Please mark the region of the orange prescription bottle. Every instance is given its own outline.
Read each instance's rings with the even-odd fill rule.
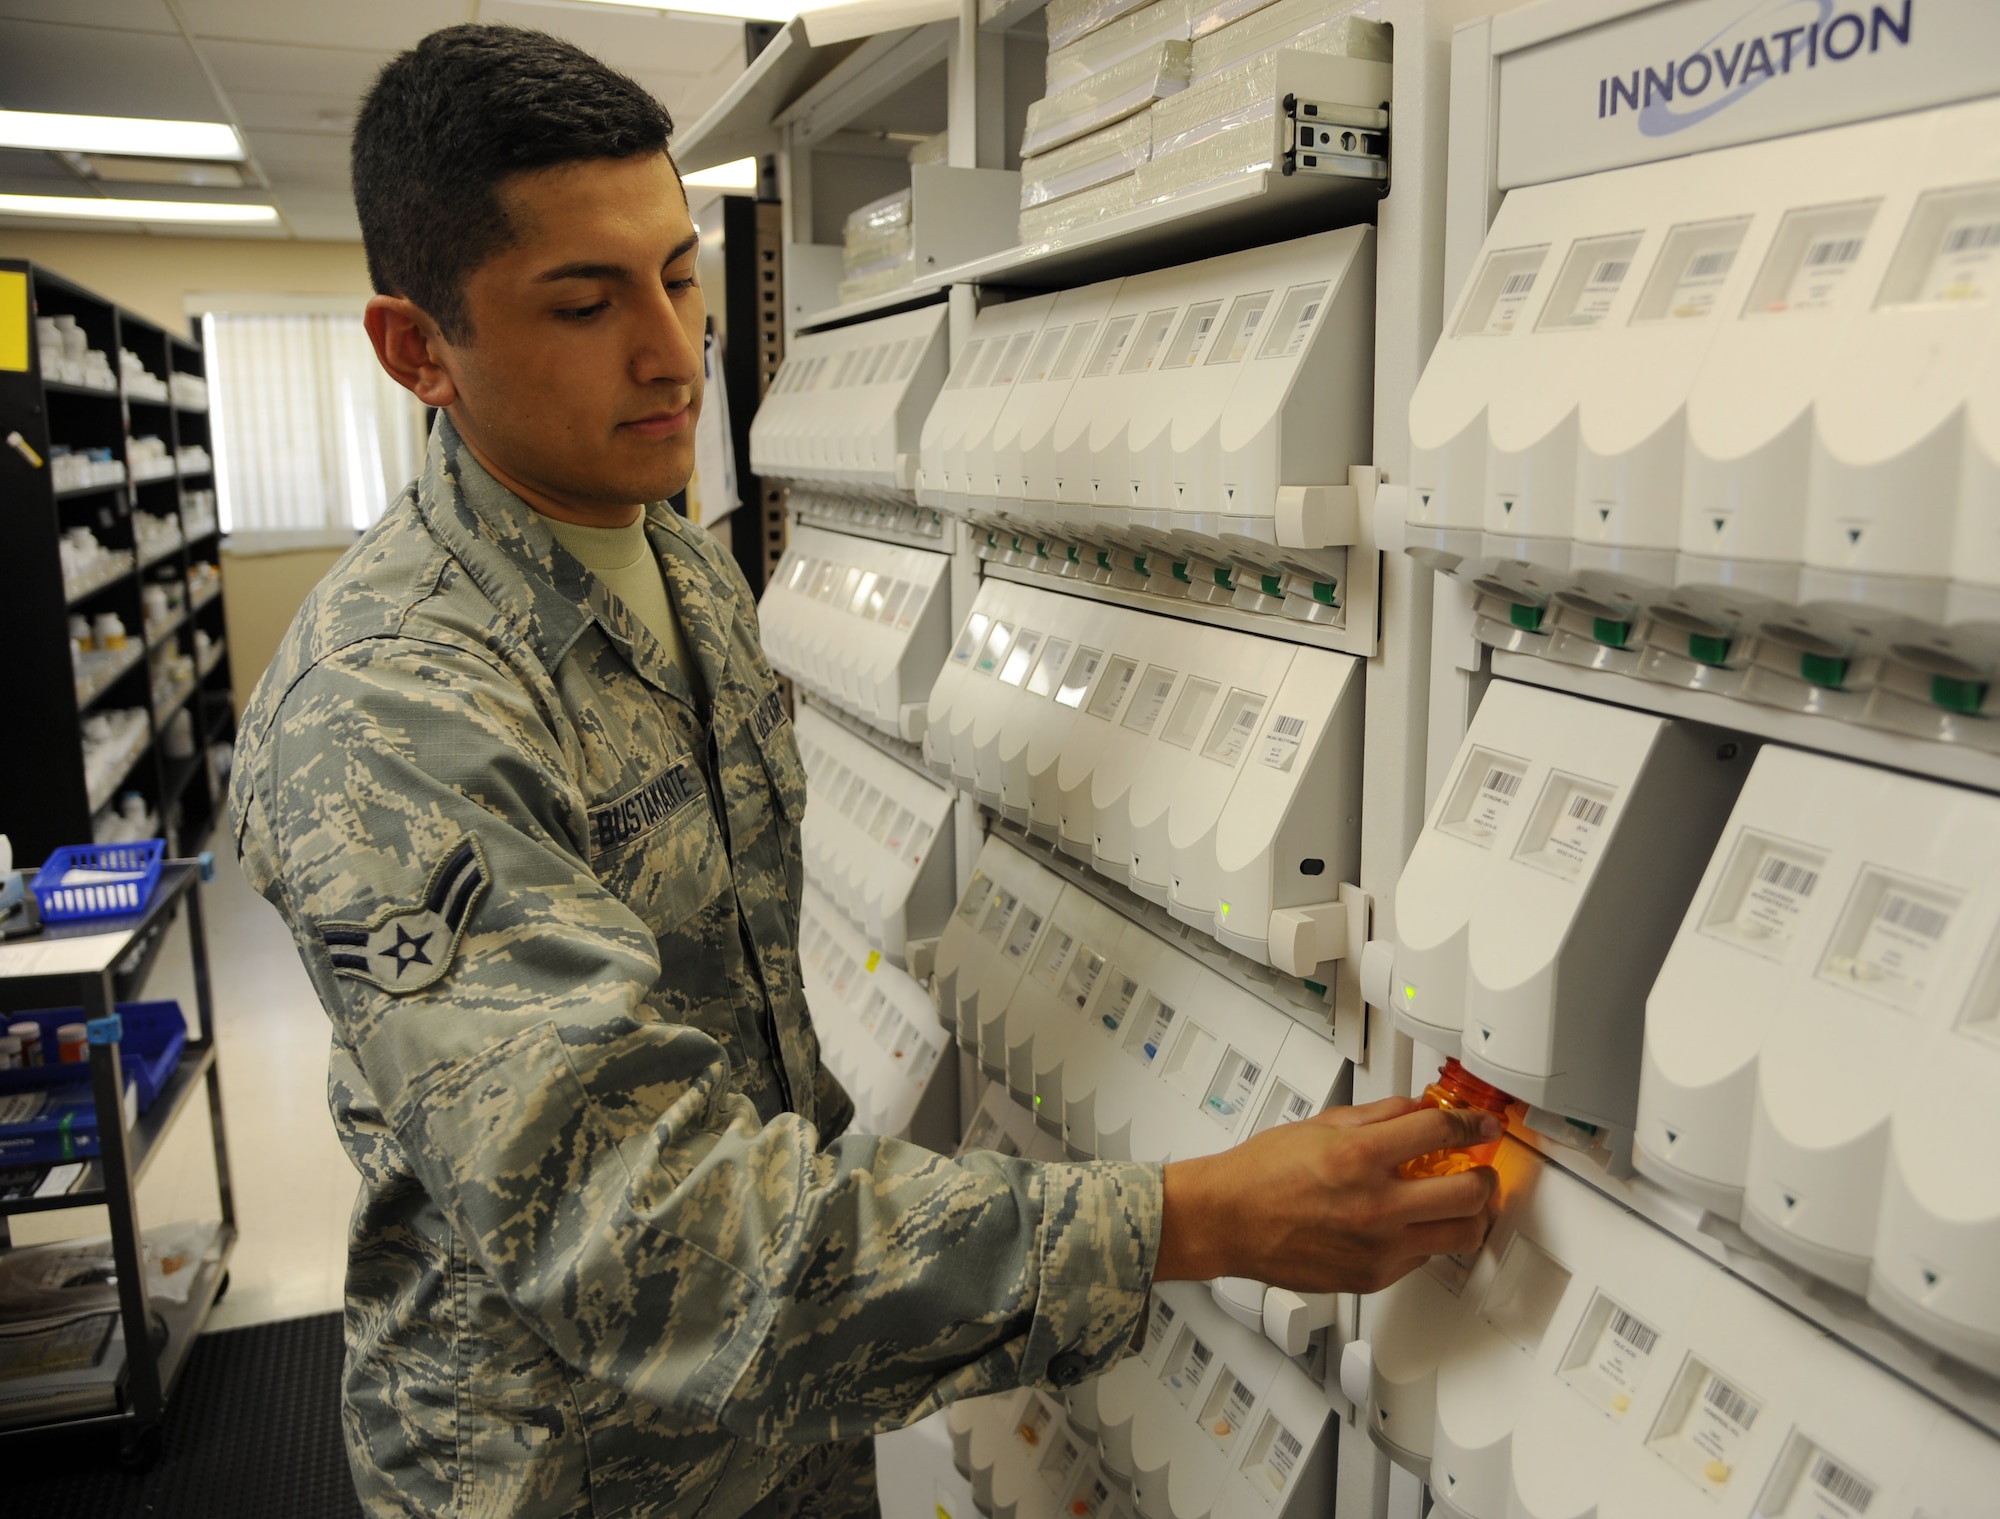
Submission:
[[[1503,1118],[1512,1097],[1467,1072],[1456,1058],[1447,1058],[1437,1077],[1423,1092],[1422,1106],[1443,1109],[1470,1109],[1492,1113]],[[1400,1168],[1400,1175],[1414,1179],[1452,1175],[1489,1164],[1500,1147],[1498,1140],[1464,1149],[1441,1149],[1406,1161]]]

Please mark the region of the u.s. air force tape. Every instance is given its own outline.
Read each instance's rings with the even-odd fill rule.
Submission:
[[[682,807],[703,795],[703,783],[688,760],[682,759],[656,777],[622,797],[589,811],[588,818],[593,854],[630,842],[652,831]]]
[[[449,969],[473,912],[490,879],[482,848],[474,835],[468,835],[446,854],[433,871],[421,901],[414,906],[386,906],[363,923],[329,922],[319,925],[334,971],[398,995],[417,991],[437,981]]]
[[[761,743],[768,738],[770,734],[786,717],[782,695],[775,689],[768,693],[752,712],[749,721],[757,740]]]

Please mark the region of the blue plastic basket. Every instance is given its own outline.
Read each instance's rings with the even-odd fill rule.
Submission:
[[[31,883],[45,923],[128,916],[145,910],[161,875],[165,844],[158,839],[138,843],[62,847],[52,854]],[[85,884],[62,885],[65,875],[76,870],[101,872],[113,878]]]

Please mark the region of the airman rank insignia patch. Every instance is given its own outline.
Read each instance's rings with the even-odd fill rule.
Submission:
[[[483,852],[474,836],[468,835],[434,870],[420,906],[384,909],[362,924],[328,922],[319,927],[336,973],[364,981],[393,994],[408,994],[440,980],[452,962],[473,909],[487,887],[489,876]]]

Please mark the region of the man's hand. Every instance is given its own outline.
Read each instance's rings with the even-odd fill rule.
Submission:
[[[1303,1292],[1372,1292],[1386,1287],[1433,1254],[1468,1252],[1483,1243],[1489,1221],[1484,1210],[1498,1183],[1492,1168],[1478,1168],[1450,1176],[1412,1180],[1396,1174],[1401,1163],[1432,1151],[1493,1142],[1501,1134],[1501,1120],[1481,1112],[1420,1107],[1412,1098],[1389,1098],[1359,1107],[1331,1109],[1311,1119],[1276,1127],[1227,1152],[1166,1165],[1163,1222],[1155,1279],[1162,1281],[1238,1276]]]

